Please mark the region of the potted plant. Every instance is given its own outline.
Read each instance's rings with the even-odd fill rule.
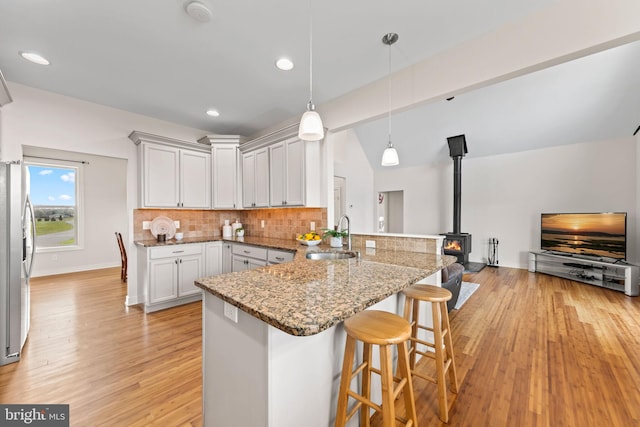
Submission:
[[[348,235],[347,231],[341,231],[329,229],[326,229],[324,233],[323,237],[330,237],[330,246],[333,247],[342,247],[343,243],[342,244],[342,239],[343,237],[347,237]]]
[[[243,228],[240,228],[236,229],[236,236],[239,237],[243,237],[244,235],[244,230]]]

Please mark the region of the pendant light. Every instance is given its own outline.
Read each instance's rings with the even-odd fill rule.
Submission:
[[[307,107],[307,111],[303,114],[300,122],[298,135],[301,140],[308,141],[317,141],[324,138],[324,129],[322,121],[319,114],[315,110],[315,106],[312,100],[313,81],[312,76],[313,53],[312,32],[312,25],[311,2],[309,1],[309,53],[310,62],[309,69],[310,77],[309,81],[310,97]]]
[[[391,141],[391,45],[398,41],[398,34],[394,33],[388,33],[383,36],[382,42],[389,47],[388,64],[389,71],[388,74],[388,143],[383,153],[381,164],[383,166],[394,166],[399,164],[398,154]]]

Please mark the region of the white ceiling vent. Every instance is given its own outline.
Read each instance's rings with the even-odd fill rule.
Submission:
[[[192,1],[185,5],[185,10],[188,15],[194,19],[200,22],[209,22],[212,17],[212,13],[206,5],[201,2],[197,1]]]

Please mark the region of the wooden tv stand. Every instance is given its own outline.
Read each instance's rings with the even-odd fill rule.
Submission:
[[[640,296],[639,275],[640,267],[621,262],[615,263],[581,258],[536,251],[531,251],[529,255],[529,271],[543,273],[623,292],[630,296]]]

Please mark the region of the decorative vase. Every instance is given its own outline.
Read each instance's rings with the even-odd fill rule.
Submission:
[[[236,231],[236,236],[239,237],[244,237],[244,231],[243,229],[239,229],[237,230]]]
[[[342,237],[330,237],[330,246],[335,248],[342,247]]]

